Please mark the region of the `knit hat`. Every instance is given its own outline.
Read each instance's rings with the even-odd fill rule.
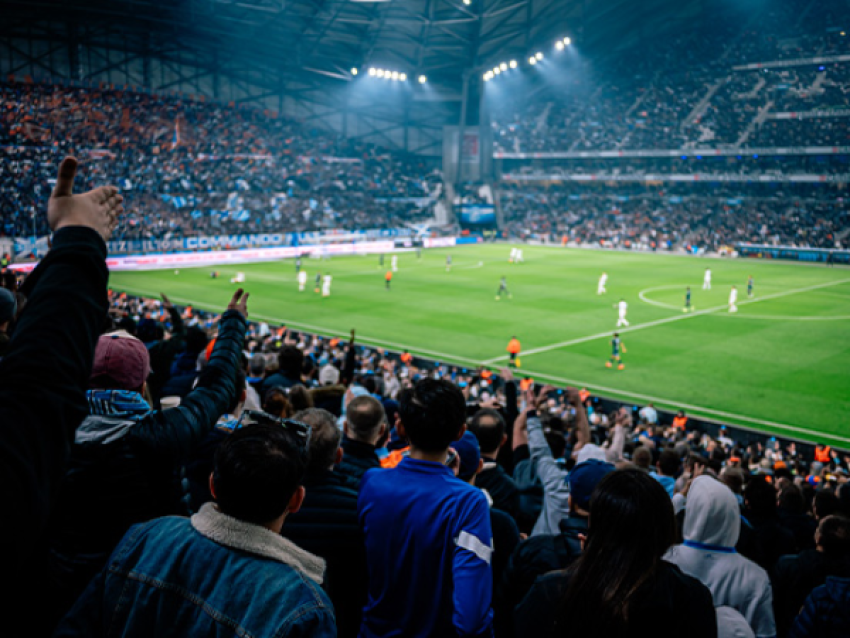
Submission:
[[[585,444],[579,451],[576,458],[576,463],[579,464],[592,459],[602,462],[606,462],[605,451],[597,445],[593,444]]]
[[[468,481],[475,475],[479,467],[480,455],[480,447],[477,439],[472,432],[467,431],[459,440],[453,443],[450,447],[456,451],[460,459],[460,467],[458,476],[461,480]]]
[[[0,288],[0,324],[6,323],[15,317],[17,310],[17,301],[15,296],[12,292],[5,288]]]
[[[321,385],[334,385],[339,382],[340,375],[340,371],[332,365],[327,365],[322,367],[319,374],[319,380]]]
[[[150,371],[150,360],[148,350],[142,342],[125,331],[117,331],[100,336],[96,346],[93,367],[89,387],[116,388],[130,390],[135,390],[141,387],[147,378]]]
[[[614,465],[594,459],[590,459],[576,465],[570,473],[567,479],[570,490],[571,501],[574,507],[578,507],[584,510],[588,510],[592,493],[598,484],[606,475],[615,470]]]

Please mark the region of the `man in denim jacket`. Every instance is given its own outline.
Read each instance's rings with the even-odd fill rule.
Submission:
[[[279,535],[286,516],[299,510],[306,490],[301,485],[307,461],[306,442],[296,438],[289,423],[251,424],[236,430],[219,445],[209,486],[216,502],[206,504],[192,518],[166,517],[133,527],[115,549],[106,567],[93,581],[57,629],[56,636],[90,636],[121,635],[127,638],[165,635],[200,636],[224,635],[336,637],[336,627],[331,603],[321,588],[325,562]]]

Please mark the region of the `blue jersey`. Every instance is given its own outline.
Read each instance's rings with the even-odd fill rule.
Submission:
[[[491,570],[492,538],[488,503],[482,491],[456,478],[450,469],[441,464],[406,457],[393,469],[372,469],[362,479],[358,502],[359,521],[363,531],[369,572],[368,594],[359,638],[454,636],[492,636],[492,574]]]

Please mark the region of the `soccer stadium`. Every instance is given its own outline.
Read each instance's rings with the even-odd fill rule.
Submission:
[[[626,636],[850,636],[850,4],[845,0],[129,0],[0,0],[0,370],[5,546],[14,548],[4,572],[14,587],[3,600],[8,636],[591,637]]]

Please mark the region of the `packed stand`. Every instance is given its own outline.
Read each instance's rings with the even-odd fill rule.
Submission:
[[[423,159],[399,155],[315,129],[269,112],[209,102],[102,88],[78,88],[20,82],[0,82],[0,176],[0,230],[7,236],[29,236],[48,232],[42,216],[34,214],[44,208],[52,167],[65,153],[76,153],[82,161],[80,180],[82,184],[115,183],[126,197],[126,217],[113,239],[175,238],[226,233],[290,232],[330,229],[392,228],[429,217],[432,200],[439,194],[441,175]]]

